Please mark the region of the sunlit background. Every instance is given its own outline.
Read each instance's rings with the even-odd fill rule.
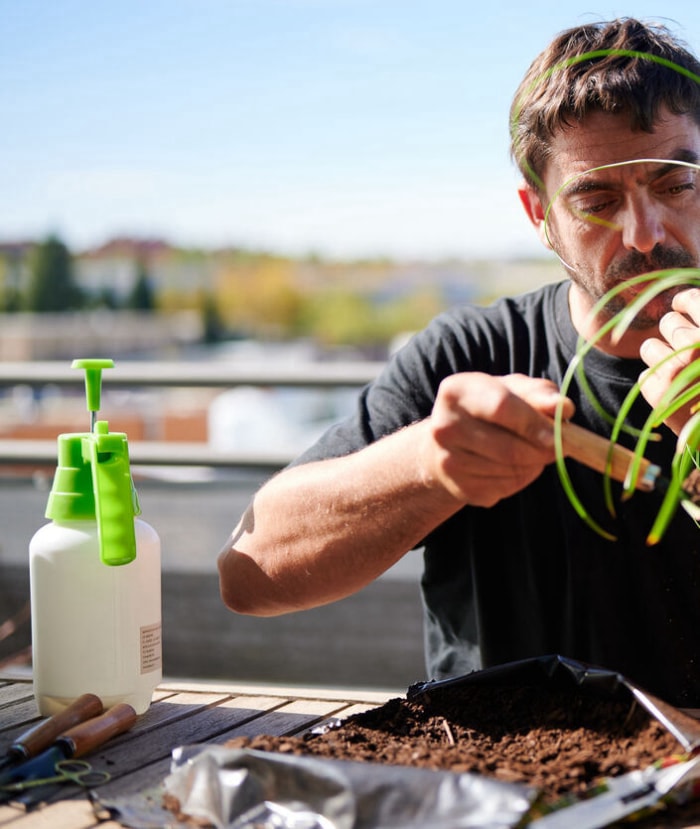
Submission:
[[[563,277],[559,263],[541,246],[520,205],[508,145],[508,116],[512,95],[532,59],[561,29],[626,14],[660,21],[700,52],[700,4],[696,1],[626,2],[406,0],[0,0],[0,639],[0,668],[31,665],[27,543],[42,523],[55,461],[55,435],[87,429],[88,419],[81,384],[57,387],[43,371],[47,360],[67,371],[74,357],[113,357],[116,371],[105,372],[100,418],[128,436],[132,455],[141,444],[156,443],[161,461],[133,468],[143,512],[163,541],[163,641],[165,674],[402,688],[423,676],[418,554],[409,554],[364,592],[323,608],[276,619],[233,618],[218,599],[216,554],[268,470],[206,465],[211,456],[272,453],[291,458],[352,409],[357,390],[342,384],[310,389],[264,383],[265,371],[291,369],[307,377],[331,364],[375,367],[437,312],[465,300],[481,303]],[[220,381],[206,388],[151,387],[166,367],[207,371]],[[139,385],[109,388],[121,368],[146,363],[150,373]],[[41,461],[17,464],[15,449],[44,443]],[[187,443],[196,461],[178,465]],[[239,371],[256,382],[230,380]]]
[[[135,235],[163,238],[186,246],[239,245],[293,254],[315,253],[333,256],[462,257],[539,253],[539,246],[514,195],[515,175],[508,153],[508,111],[512,94],[530,61],[555,33],[572,25],[623,14],[662,20],[694,47],[700,47],[700,5],[690,0],[616,3],[533,0],[473,4],[458,0],[109,0],[93,3],[82,0],[2,0],[0,179],[4,208],[0,217],[0,240],[33,238],[53,231],[75,249],[101,244],[112,236]]]

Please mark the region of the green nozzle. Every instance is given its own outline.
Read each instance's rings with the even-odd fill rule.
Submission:
[[[87,433],[63,434],[58,437],[58,464],[45,516],[58,521],[91,520],[97,521],[101,561],[108,566],[126,565],[136,557],[134,517],[141,513],[130,470],[127,436],[122,433],[110,433],[107,421],[94,421],[94,416],[100,406],[101,371],[114,365],[112,360],[80,359],[73,362],[71,367],[84,369],[88,409],[91,414],[91,431]]]
[[[75,359],[72,364],[72,369],[85,369],[85,384],[87,408],[91,415],[99,411],[101,398],[101,374],[103,369],[115,367],[112,359]],[[91,422],[91,431],[94,427],[94,418]]]

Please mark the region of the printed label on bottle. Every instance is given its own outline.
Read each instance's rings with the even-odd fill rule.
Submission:
[[[141,627],[140,632],[141,675],[147,673],[160,669],[162,665],[162,640],[161,631],[162,627],[161,623]]]

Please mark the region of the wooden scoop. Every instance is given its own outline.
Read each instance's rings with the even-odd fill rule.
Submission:
[[[562,421],[562,442],[564,454],[601,473],[608,473],[612,479],[624,483],[629,469],[634,457],[634,452],[618,444],[611,445],[607,438],[567,421]],[[640,463],[636,488],[645,491],[655,490],[661,469],[643,457]]]
[[[611,445],[608,439],[565,420],[562,424],[562,442],[564,454],[601,473],[607,473],[614,480],[624,483],[631,464],[635,456],[634,452],[618,444]],[[660,468],[643,457],[640,461],[635,489],[650,492],[655,490],[665,492],[669,485],[669,481],[661,475]],[[697,486],[683,485],[680,494],[682,506],[694,520],[700,521],[700,499]],[[684,484],[690,481],[691,474]]]

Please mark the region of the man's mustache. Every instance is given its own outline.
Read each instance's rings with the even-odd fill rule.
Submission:
[[[654,271],[677,268],[690,268],[697,267],[696,260],[689,252],[682,248],[670,248],[658,245],[647,254],[636,251],[630,251],[625,257],[610,268],[609,276],[622,280]]]

